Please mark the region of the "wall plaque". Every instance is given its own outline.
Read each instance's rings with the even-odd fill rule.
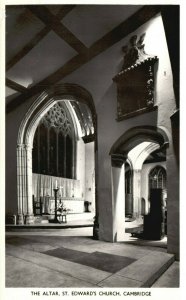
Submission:
[[[158,60],[157,56],[152,56],[145,53],[144,46],[145,48],[144,41],[145,33],[138,39],[137,35],[131,37],[128,45],[122,48],[124,55],[124,62],[121,71],[112,79],[117,85],[117,119],[118,121],[155,109],[154,102],[154,82],[155,70],[154,65]]]

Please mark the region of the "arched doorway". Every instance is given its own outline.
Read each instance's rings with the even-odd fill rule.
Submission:
[[[75,123],[75,118],[82,118],[82,110],[84,111],[86,105],[89,116],[92,122],[92,128],[86,127],[82,138],[85,144],[91,142],[94,144],[94,158],[96,157],[97,145],[97,130],[95,106],[91,95],[83,88],[74,84],[63,84],[61,85],[50,89],[42,93],[31,106],[21,124],[18,135],[17,150],[17,182],[18,192],[18,224],[31,224],[34,222],[32,197],[33,193],[33,167],[37,169],[39,165],[39,171],[46,172],[57,175],[61,176],[65,171],[67,177],[76,177],[77,175],[76,164],[73,163],[77,149],[73,143],[72,134],[72,132],[66,132],[65,139],[61,132],[56,133],[54,129],[55,126],[51,126],[46,130],[42,120],[51,113],[52,109],[58,106],[64,107],[64,102],[67,107],[67,111],[70,111],[68,106],[71,106],[71,111],[75,112],[79,109],[80,111],[79,116],[76,112],[72,117],[72,123]],[[38,141],[40,144],[40,157],[36,155],[34,163],[32,160],[32,149],[34,144],[35,151],[37,151]],[[66,153],[66,166],[62,160],[65,149],[64,144],[68,145],[68,153]],[[78,128],[74,127],[73,133],[78,139],[77,129]],[[59,148],[63,149],[59,154],[59,150],[56,160],[54,159]],[[48,138],[50,136],[51,147],[47,144]],[[39,136],[37,130],[42,132]],[[72,167],[67,169],[67,165]],[[68,125],[64,128],[68,129]],[[85,197],[82,192],[82,197]],[[81,104],[81,108],[78,105]],[[45,158],[48,156],[48,160]],[[38,161],[40,158],[40,164]]]
[[[167,235],[167,186],[166,184],[167,180],[167,176],[166,169],[160,165],[158,165],[151,169],[151,170],[149,174],[149,196],[150,204],[153,199],[155,200],[156,205],[153,203],[149,205],[154,205],[155,209],[154,209],[150,207],[150,211],[154,210],[154,216],[157,220],[159,218],[158,214],[162,216],[161,229],[163,232],[161,233]],[[158,200],[159,202],[159,207],[158,204]]]
[[[125,218],[131,218],[133,213],[133,182],[132,177],[133,179],[132,166],[128,159],[125,164]]]
[[[121,182],[126,182],[125,178],[125,174],[128,175],[125,171],[127,159],[129,159],[132,163],[132,171],[133,205],[132,214],[135,219],[137,224],[143,221],[142,215],[148,212],[148,197],[142,197],[141,187],[142,181],[142,175],[143,165],[151,153],[155,152],[156,150],[163,151],[168,147],[168,137],[163,129],[151,126],[140,126],[129,130],[117,140],[113,146],[110,151],[112,163],[112,178],[113,176],[113,170],[116,175],[114,180],[112,180],[113,199],[113,225],[113,234],[115,237],[119,237],[124,241],[124,235],[126,227],[125,218],[125,214],[121,215],[119,212],[118,205],[123,210],[124,203],[126,203],[126,195],[124,191],[122,193]],[[148,188],[148,178],[146,175],[146,187],[146,191]],[[125,226],[121,226],[121,218],[124,225]],[[120,222],[118,223],[117,219],[120,219]],[[119,241],[119,239],[115,239],[115,241]],[[121,169],[124,168],[124,171]]]

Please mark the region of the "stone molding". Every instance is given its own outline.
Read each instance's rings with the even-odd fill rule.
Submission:
[[[68,100],[72,99],[86,104],[88,105],[92,113],[93,122],[95,127],[95,135],[97,138],[97,122],[95,106],[91,94],[83,88],[77,85],[73,84],[61,84],[43,92],[37,97],[28,110],[24,118],[21,123],[18,134],[17,145],[17,178],[18,210],[18,222],[23,225],[24,221],[23,215],[28,216],[25,218],[27,223],[31,224],[33,219],[32,218],[33,213],[32,196],[32,150],[34,135],[38,125],[43,116],[49,111],[51,107],[55,105],[59,100]],[[97,144],[97,139],[95,139],[95,143]],[[98,147],[96,145],[95,149]]]

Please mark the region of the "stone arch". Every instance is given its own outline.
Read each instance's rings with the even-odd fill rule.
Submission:
[[[131,150],[141,143],[148,141],[149,143],[148,149],[149,153],[155,149],[157,144],[160,149],[168,147],[169,143],[168,137],[165,131],[161,128],[156,127],[152,126],[139,126],[128,130],[115,142],[110,151],[111,158],[112,172],[112,182],[113,208],[116,210],[112,212],[114,217],[113,222],[113,236],[122,238],[125,225],[121,225],[121,221],[123,217],[123,224],[125,223],[124,219],[124,215],[121,215],[121,211],[125,211],[124,204],[125,200],[125,196],[123,190],[122,185],[125,179],[124,177],[125,175],[124,164],[127,160],[129,151]],[[137,214],[137,209],[141,207],[141,199],[136,199],[136,213],[135,217],[139,217]],[[133,173],[136,179],[135,181],[139,183],[140,177],[140,173],[137,169],[136,176],[134,171]],[[144,153],[139,155],[145,158]],[[121,209],[117,208],[120,207]]]
[[[24,215],[26,215],[26,223],[29,224],[33,223],[32,193],[32,148],[34,135],[37,127],[41,119],[44,115],[57,101],[62,100],[74,100],[86,104],[89,108],[91,112],[95,133],[95,145],[97,145],[97,123],[96,112],[94,103],[93,99],[91,95],[87,90],[80,86],[75,84],[65,83],[60,85],[52,87],[46,90],[39,95],[35,100],[28,110],[23,119],[20,126],[18,134],[17,145],[17,183],[18,205],[18,224],[24,224]]]
[[[127,153],[133,148],[141,142],[146,141],[153,142],[157,142],[160,146],[161,147],[167,147],[169,143],[169,139],[167,134],[164,129],[160,128],[161,127],[149,126],[139,126],[128,130],[121,136],[117,140],[112,147],[110,151],[110,155],[121,154],[126,157],[127,157]]]

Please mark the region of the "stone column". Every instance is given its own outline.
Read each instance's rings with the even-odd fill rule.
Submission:
[[[23,161],[22,157],[23,149],[23,145],[17,145],[17,187],[18,195],[17,193],[18,201],[18,208],[17,223],[20,225],[24,224],[23,207],[23,176],[22,172],[23,166],[22,168]]]
[[[72,169],[71,174],[73,179],[76,179],[75,174],[75,160],[76,148],[75,150],[76,144],[76,139],[75,135],[72,139],[72,167],[71,165]]]
[[[47,146],[46,153],[47,159],[46,157],[47,165],[47,171],[49,175],[50,173],[50,128],[47,127]]]
[[[99,239],[99,207],[98,194],[97,190],[98,174],[98,154],[96,144],[97,146],[96,141],[94,146],[95,148],[95,216],[94,221],[93,234],[93,238],[97,240]]]
[[[64,152],[63,166],[63,173],[64,171],[63,177],[66,177],[66,135],[64,135],[64,140],[62,141],[64,141],[63,145],[64,147],[63,151],[64,150],[63,154]]]
[[[57,176],[59,176],[59,172],[58,174],[59,171],[58,172],[59,159],[59,148],[58,150],[59,146],[59,131],[56,131],[56,172]]]
[[[141,170],[139,169],[134,169],[133,172],[133,217],[138,218],[140,218],[141,214]]]
[[[38,133],[37,137],[38,149],[37,148],[38,152],[37,150],[38,160],[38,165],[37,170],[39,174],[41,171],[40,155],[40,150],[41,152],[40,145],[40,126],[38,126]]]
[[[23,145],[22,150],[22,167],[21,171],[22,177],[22,201],[23,211],[24,217],[25,217],[27,209],[27,189],[26,172],[26,154],[25,145]]]
[[[26,172],[25,177],[26,181],[25,190],[25,195],[27,206],[26,220],[26,224],[33,224],[34,222],[33,208],[32,197],[32,147],[29,145],[25,145],[26,159]]]
[[[125,175],[124,168],[125,170],[124,163],[125,158],[121,155],[112,155],[112,171],[111,175],[112,183],[112,204],[113,210],[112,214],[113,218],[113,241],[115,242],[124,240],[125,230],[125,182],[124,177]]]

